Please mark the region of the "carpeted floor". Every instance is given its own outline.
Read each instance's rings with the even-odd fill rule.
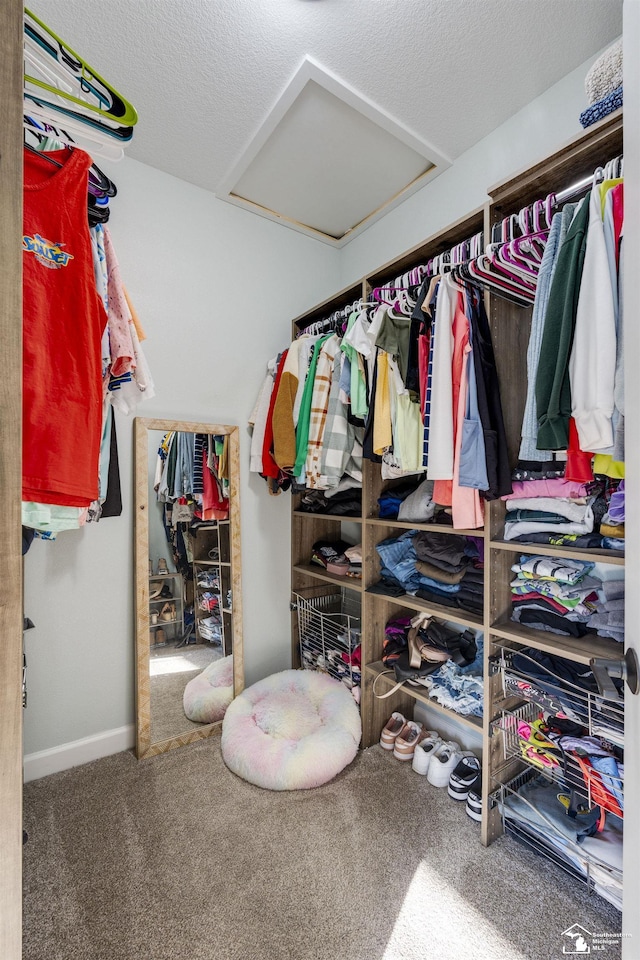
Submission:
[[[152,647],[150,660],[151,742],[155,743],[185,733],[203,725],[192,721],[185,716],[183,708],[183,697],[185,686],[214,660],[223,657],[221,648],[207,645],[195,644],[177,648],[171,644],[164,647],[160,646]]]
[[[576,921],[593,933],[620,933],[620,914],[556,868],[504,837],[485,850],[479,843],[479,827],[455,801],[376,746],[364,752],[331,783],[311,791],[271,793],[236,778],[222,763],[218,737],[139,763],[127,752],[28,784],[25,788],[25,825],[30,838],[24,849],[24,960],[525,960],[562,960],[563,932]],[[609,945],[603,960],[617,960],[620,948]]]

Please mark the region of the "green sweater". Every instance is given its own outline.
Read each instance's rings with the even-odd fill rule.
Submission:
[[[538,419],[537,448],[544,450],[564,450],[569,446],[569,422],[571,415],[571,399],[569,375],[569,361],[573,343],[576,315],[586,248],[590,193],[587,194],[570,227],[559,253],[546,313],[535,388]]]

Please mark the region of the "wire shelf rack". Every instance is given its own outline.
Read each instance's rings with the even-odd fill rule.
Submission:
[[[603,857],[598,856],[592,847],[585,847],[581,842],[569,840],[549,817],[521,794],[523,787],[534,782],[541,772],[529,768],[499,787],[492,795],[499,808],[505,833],[535,853],[550,861],[574,878],[587,886],[589,892],[602,896],[615,906],[618,910],[622,911],[622,869]],[[517,796],[519,811],[514,806],[514,800]]]
[[[331,589],[319,594],[317,588],[310,588],[293,594],[292,607],[297,613],[300,659],[302,668],[325,672],[341,681],[352,690],[360,686],[361,678],[359,649],[361,633],[360,599],[345,589]]]
[[[622,757],[623,701],[610,699],[576,686],[547,671],[548,678],[534,681],[513,666],[513,649],[502,648],[499,660],[504,694],[510,704],[515,696],[525,701],[518,706],[505,706],[493,724],[494,731],[501,733],[504,760],[522,760],[538,774],[557,784],[570,795],[572,808],[580,803],[600,807],[603,824],[605,812],[622,817],[624,783]],[[546,738],[544,721],[551,716],[569,718],[582,727],[582,731],[573,737]],[[595,757],[607,753],[609,768],[604,772],[594,767]],[[526,653],[519,651],[520,656],[526,658]],[[541,665],[533,660],[538,671]],[[536,725],[539,720],[543,721],[542,727]]]

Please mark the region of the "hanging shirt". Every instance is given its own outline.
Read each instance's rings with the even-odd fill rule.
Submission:
[[[589,201],[589,216],[583,269],[576,313],[573,343],[568,367],[571,391],[571,413],[575,420],[581,449],[585,451],[610,452],[613,445],[614,384],[616,361],[616,328],[614,307],[602,216],[602,205],[599,188],[593,187]]]
[[[51,156],[64,165],[58,169],[42,154],[24,153],[23,283],[23,500],[87,508],[98,497],[99,455],[102,432],[102,336],[107,317],[96,288],[87,215],[88,174],[91,158],[83,151],[76,149],[68,153],[54,152]]]

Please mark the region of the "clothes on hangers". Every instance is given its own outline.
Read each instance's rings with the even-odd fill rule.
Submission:
[[[96,291],[91,245],[86,218],[87,171],[91,161],[86,152],[75,150],[67,154],[61,167],[50,167],[40,155],[24,151],[23,299],[24,303],[23,363],[24,367],[23,460],[23,500],[87,508],[98,496],[99,452],[102,433],[102,335],[106,320],[104,305]]]

